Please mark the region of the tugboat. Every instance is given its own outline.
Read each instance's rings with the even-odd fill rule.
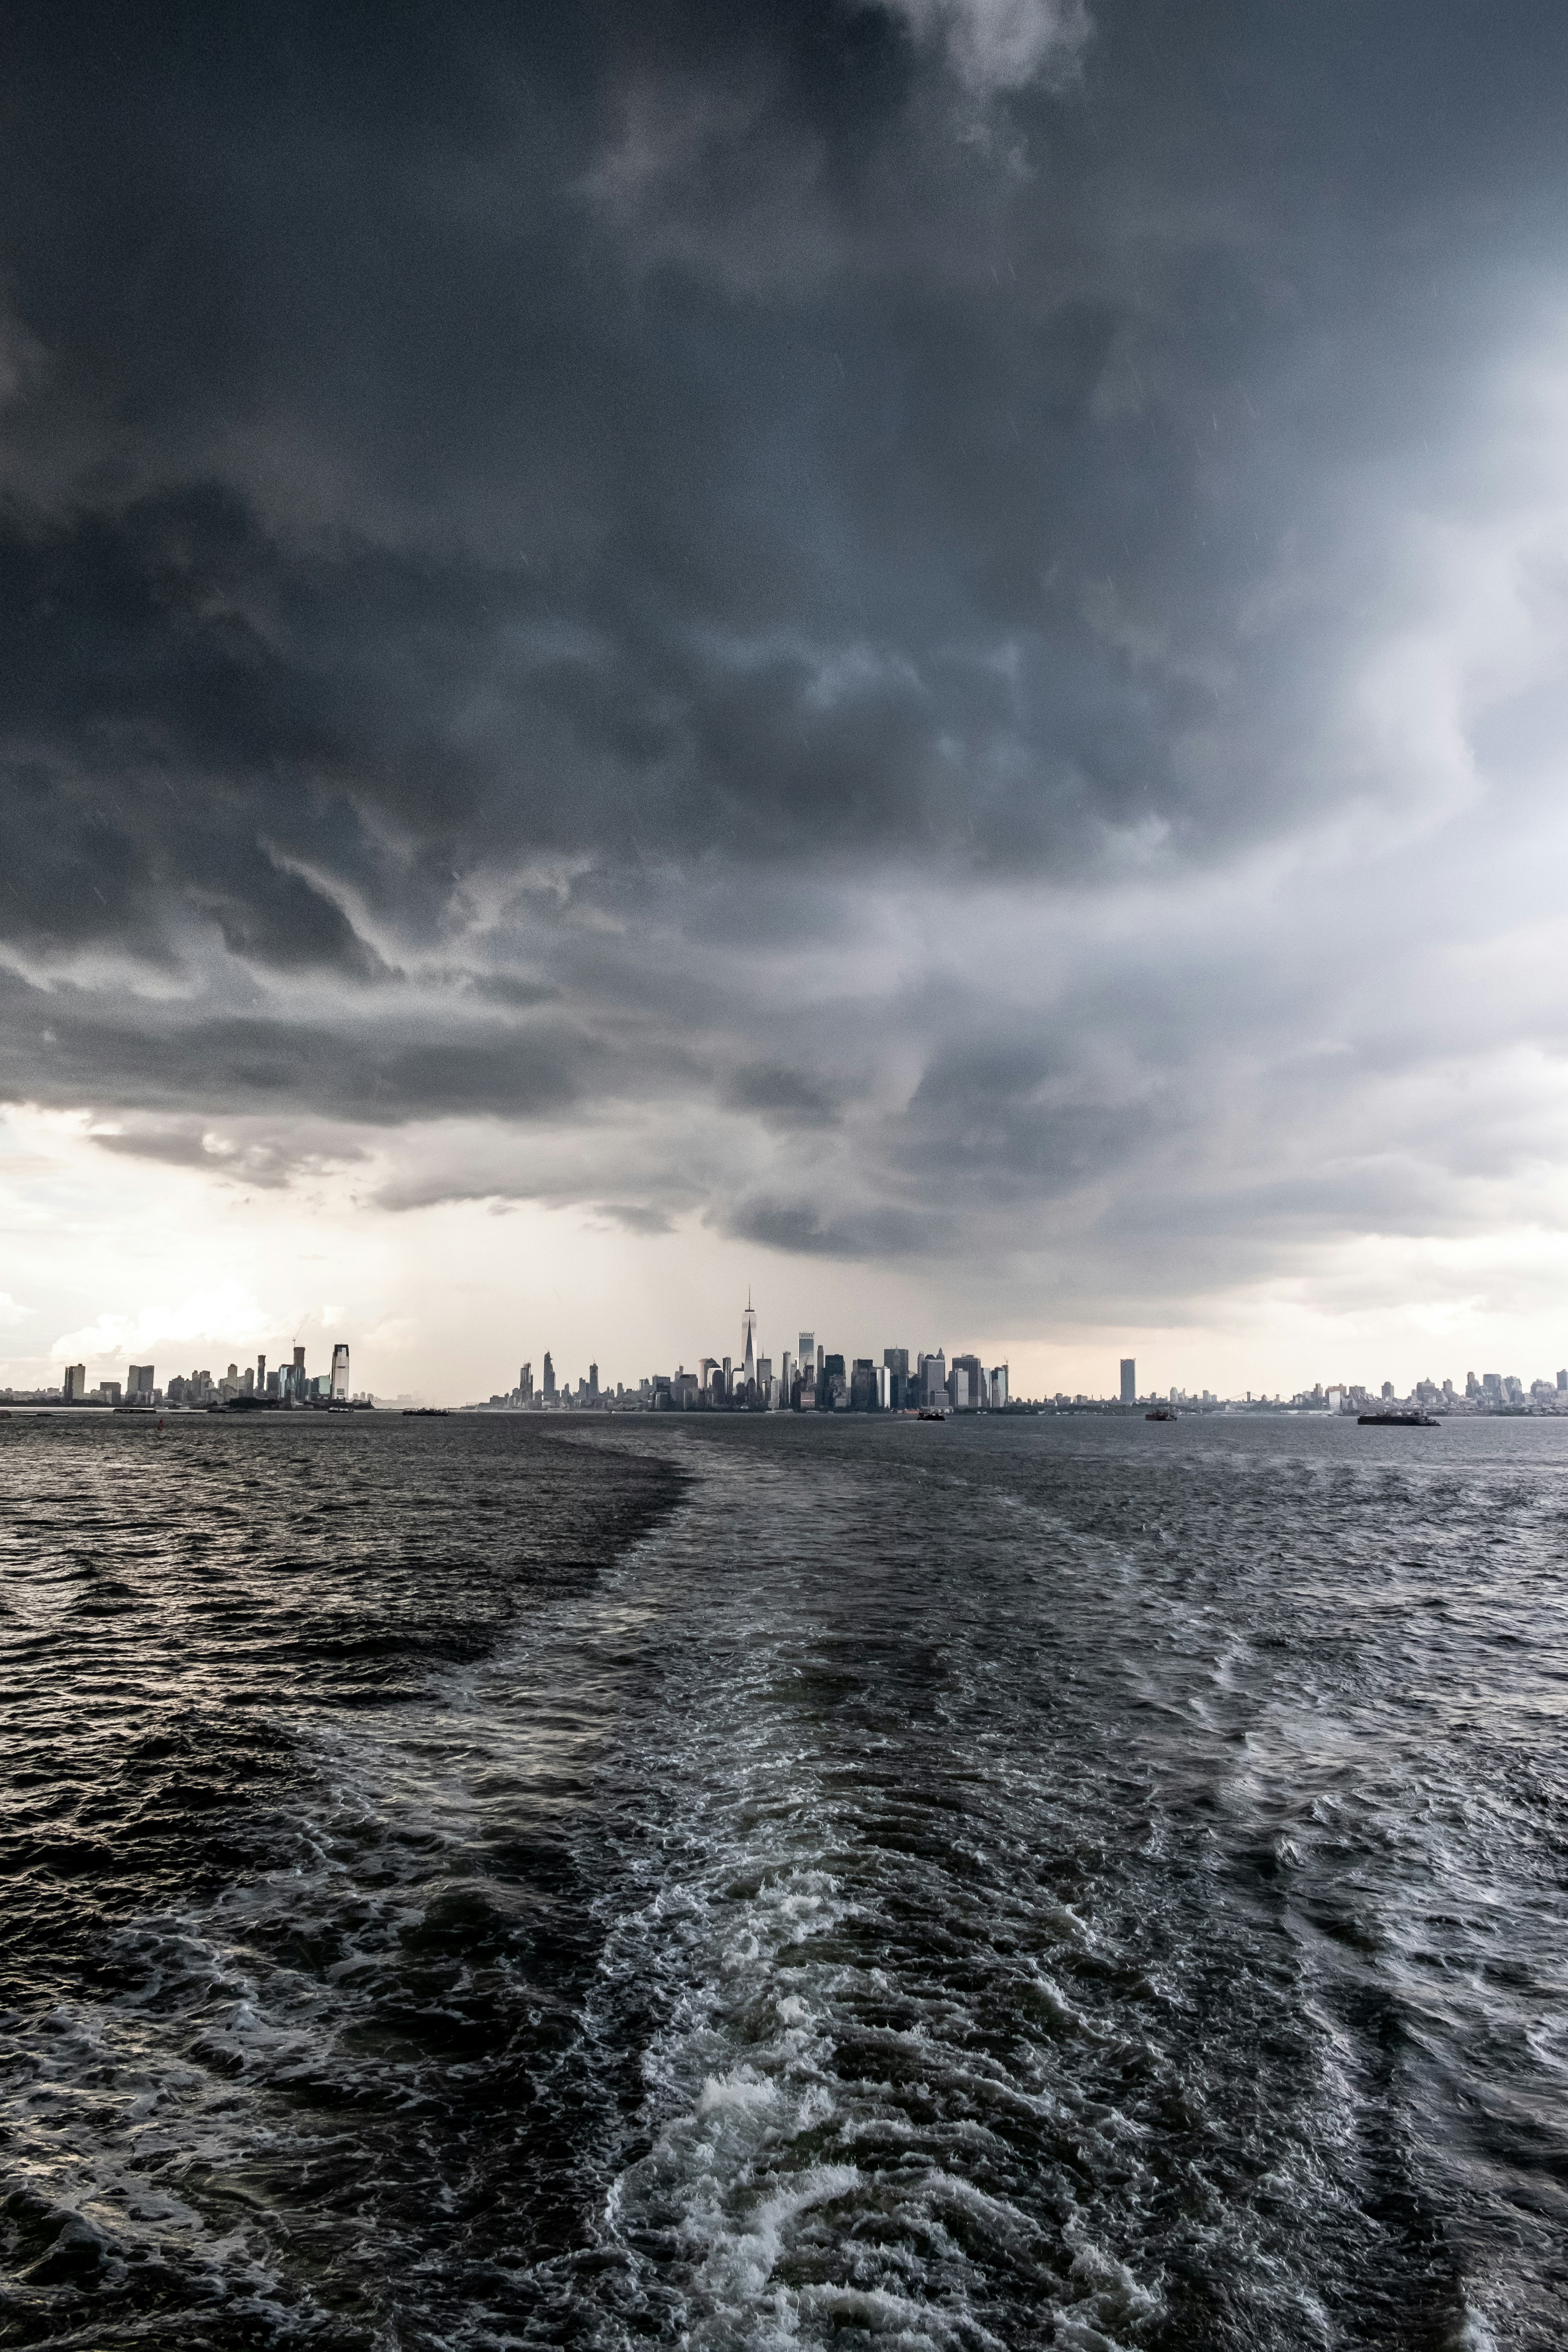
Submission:
[[[1160,1406],[1145,1413],[1145,1421],[1158,1423],[1175,1422],[1179,1417],[1177,1409],[1168,1406]]]
[[[1357,1418],[1357,1426],[1435,1427],[1440,1425],[1436,1417],[1414,1410],[1390,1410],[1360,1414]]]

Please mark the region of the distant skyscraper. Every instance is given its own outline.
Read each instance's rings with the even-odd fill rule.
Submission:
[[[154,1387],[154,1367],[131,1365],[128,1371],[127,1392],[129,1398],[152,1402]]]
[[[65,1367],[63,1388],[63,1395],[66,1402],[80,1402],[86,1397],[86,1369],[84,1363]]]
[[[267,1388],[267,1360],[265,1354],[258,1354],[256,1371],[256,1390],[258,1394],[265,1394]]]
[[[521,1366],[519,1383],[519,1396],[521,1403],[528,1403],[532,1401],[533,1391],[533,1381],[531,1362],[525,1362]]]
[[[803,1371],[815,1369],[816,1360],[816,1339],[814,1332],[803,1330],[799,1333],[798,1360]]]
[[[542,1394],[547,1401],[553,1401],[557,1394],[555,1374],[550,1351],[546,1350],[543,1357]]]
[[[1136,1369],[1135,1359],[1121,1359],[1121,1402],[1124,1406],[1136,1403]]]
[[[599,1378],[597,1363],[590,1363],[587,1383],[587,1396],[595,1401],[599,1394]]]
[[[330,1395],[332,1400],[347,1401],[349,1394],[350,1365],[348,1343],[340,1341],[334,1344],[330,1380]]]
[[[756,1318],[748,1292],[748,1301],[742,1316],[742,1377],[748,1384],[756,1377],[754,1342]]]

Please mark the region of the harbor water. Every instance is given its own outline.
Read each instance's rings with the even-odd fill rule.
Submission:
[[[0,1421],[5,1901],[0,1933],[2,2344],[477,2352],[512,2347],[1244,2347],[1547,2352],[1568,2336],[1568,1425],[1492,1419],[1383,1431],[1321,1416],[1129,1420],[289,1415],[115,1419],[83,1412]]]

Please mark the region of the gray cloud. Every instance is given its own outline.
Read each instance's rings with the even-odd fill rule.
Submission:
[[[199,1103],[240,1115],[260,1108],[388,1125],[416,1118],[489,1113],[522,1118],[563,1111],[586,1091],[605,1050],[592,1038],[557,1031],[530,1034],[500,1023],[458,1032],[451,1021],[409,1013],[355,1029],[320,1014],[272,1006],[243,1015],[120,997],[109,1007],[96,992],[13,988],[0,993],[7,1014],[0,1042],[0,1083],[9,1098],[49,1103],[115,1102],[174,1111]],[[637,1076],[627,1069],[622,1080],[628,1093],[639,1090]]]
[[[340,1169],[361,1155],[339,1135],[332,1138],[329,1150],[312,1148],[312,1138],[293,1122],[287,1136],[216,1134],[212,1129],[186,1119],[150,1119],[142,1116],[111,1130],[96,1130],[91,1137],[95,1146],[110,1152],[178,1168],[193,1168],[247,1189],[283,1190],[306,1170]]]
[[[1090,31],[1089,15],[1080,0],[895,0],[895,5],[921,39],[942,38],[954,70],[971,90],[981,98],[1024,86],[1040,77],[1068,78],[1075,70]]]
[[[741,1238],[793,1254],[850,1260],[880,1257],[921,1257],[952,1244],[956,1219],[889,1205],[872,1205],[844,1212],[832,1202],[763,1196],[744,1199],[723,1215],[724,1228]]]
[[[619,1202],[600,1202],[595,1204],[598,1214],[610,1223],[636,1234],[653,1236],[668,1234],[674,1230],[674,1222],[667,1212],[655,1206]]]
[[[750,1064],[734,1073],[724,1090],[724,1099],[736,1108],[758,1112],[767,1123],[786,1129],[823,1127],[834,1124],[838,1115],[837,1091],[825,1076],[779,1064]]]
[[[1384,1220],[1431,1232],[1465,1214],[1466,1142],[1405,979],[1459,870],[1418,842],[1427,803],[1462,812],[1468,764],[1522,773],[1556,722],[1548,685],[1458,688],[1447,736],[1411,726],[1464,661],[1411,533],[1421,512],[1464,514],[1491,350],[1515,328],[1519,273],[1555,268],[1564,26],[1549,10],[1322,9],[1300,21],[1038,0],[836,5],[384,13],[372,40],[351,12],[262,9],[196,47],[153,13],[21,10],[8,36],[15,130],[0,171],[10,306],[0,326],[0,614],[8,688],[0,718],[0,1090],[122,1116],[105,1147],[280,1182],[335,1130],[349,1155],[397,1130],[488,1120],[513,1139],[480,1169],[416,1156],[383,1199],[574,1197],[649,1234],[687,1214],[792,1253],[1037,1266],[1047,1223],[1084,1286],[1247,1278],[1302,1238]],[[1355,909],[1355,859],[1322,848],[1354,828],[1428,904]],[[1561,1040],[1488,1002],[1469,1046]],[[1381,1003],[1381,1032],[1328,967],[1350,956]],[[1385,682],[1425,631],[1434,667],[1413,687]],[[1270,857],[1203,924],[1179,910]],[[1387,1135],[1368,1132],[1379,1053]]]

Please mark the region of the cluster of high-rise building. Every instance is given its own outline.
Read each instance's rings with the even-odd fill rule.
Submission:
[[[334,1344],[330,1372],[311,1376],[307,1370],[305,1348],[293,1346],[291,1360],[269,1365],[266,1354],[259,1355],[254,1367],[229,1363],[226,1372],[216,1378],[209,1369],[174,1375],[160,1388],[154,1365],[130,1365],[125,1381],[103,1381],[89,1391],[85,1364],[65,1366],[61,1390],[33,1391],[29,1400],[89,1407],[159,1409],[216,1408],[230,1404],[268,1404],[282,1407],[349,1403],[350,1400],[349,1346],[341,1341]]]
[[[560,1383],[548,1350],[536,1385],[531,1361],[522,1365],[515,1389],[489,1398],[490,1409],[549,1410],[879,1412],[1003,1410],[1011,1403],[1007,1365],[984,1366],[977,1356],[885,1348],[880,1363],[871,1357],[850,1359],[827,1349],[810,1330],[799,1332],[796,1349],[783,1350],[777,1360],[756,1352],[756,1313],[749,1302],[743,1312],[738,1356],[700,1359],[695,1369],[645,1376],[634,1385],[602,1386],[596,1363],[574,1385]]]
[[[1294,1407],[1357,1413],[1392,1404],[1446,1414],[1568,1412],[1568,1369],[1559,1369],[1553,1380],[1536,1378],[1527,1388],[1517,1375],[1467,1372],[1462,1391],[1447,1378],[1437,1383],[1425,1378],[1415,1382],[1407,1397],[1396,1397],[1393,1383],[1385,1381],[1375,1393],[1364,1386],[1352,1383],[1319,1384],[1291,1399]]]
[[[559,1379],[548,1350],[536,1383],[531,1361],[524,1363],[512,1391],[494,1394],[479,1409],[869,1412],[1015,1411],[1112,1413],[1147,1407],[1195,1412],[1291,1411],[1353,1414],[1391,1406],[1438,1414],[1568,1414],[1568,1369],[1525,1384],[1515,1375],[1467,1372],[1463,1387],[1422,1379],[1403,1397],[1387,1380],[1377,1390],[1350,1382],[1318,1384],[1289,1396],[1259,1392],[1226,1399],[1207,1389],[1139,1391],[1135,1359],[1121,1359],[1117,1394],[1058,1393],[1026,1404],[1011,1396],[1007,1364],[985,1366],[975,1354],[886,1348],[879,1361],[831,1352],[808,1330],[777,1359],[756,1352],[756,1313],[749,1302],[742,1314],[739,1354],[644,1377],[632,1385],[602,1383],[596,1362],[575,1383]],[[205,1368],[174,1375],[161,1387],[153,1364],[130,1364],[124,1382],[105,1379],[89,1391],[84,1364],[66,1366],[60,1389],[0,1390],[0,1402],[147,1410],[369,1405],[369,1395],[350,1396],[348,1344],[334,1343],[330,1372],[311,1375],[303,1346],[293,1346],[289,1360],[271,1363],[264,1353],[244,1370],[232,1361],[220,1376]]]
[[[1398,1394],[1392,1381],[1384,1381],[1377,1390],[1359,1383],[1320,1383],[1291,1394],[1247,1391],[1244,1397],[1224,1399],[1208,1389],[1191,1392],[1180,1387],[1141,1393],[1137,1385],[1135,1359],[1121,1359],[1118,1396],[1110,1398],[1059,1393],[1045,1402],[1045,1410],[1111,1412],[1143,1406],[1196,1412],[1321,1412],[1353,1415],[1392,1408],[1439,1414],[1568,1413],[1568,1370],[1559,1370],[1553,1381],[1539,1377],[1527,1389],[1518,1376],[1468,1372],[1462,1391],[1450,1381],[1417,1380],[1406,1396]]]
[[[976,1355],[884,1349],[880,1361],[830,1352],[807,1330],[777,1360],[756,1352],[756,1315],[749,1302],[742,1315],[739,1355],[701,1359],[694,1369],[645,1377],[631,1386],[602,1384],[596,1363],[574,1383],[560,1381],[548,1350],[537,1383],[531,1363],[522,1364],[516,1388],[488,1399],[489,1409],[646,1411],[663,1410],[835,1412],[989,1411],[1025,1407],[1010,1395],[1008,1366],[984,1366]],[[1418,1381],[1405,1398],[1386,1381],[1377,1391],[1354,1383],[1323,1384],[1287,1396],[1259,1391],[1226,1399],[1209,1390],[1139,1391],[1135,1358],[1120,1360],[1118,1391],[1113,1396],[1058,1392],[1026,1407],[1043,1412],[1111,1412],[1148,1408],[1199,1412],[1299,1411],[1356,1413],[1390,1404],[1439,1413],[1568,1412],[1568,1370],[1525,1386],[1514,1376],[1468,1373],[1462,1392],[1450,1381]]]

